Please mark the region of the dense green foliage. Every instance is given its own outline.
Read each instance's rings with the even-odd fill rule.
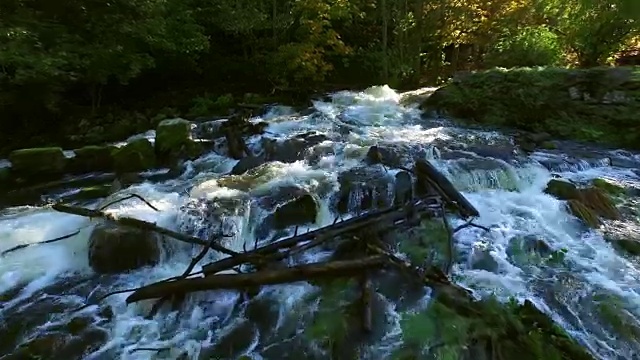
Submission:
[[[525,68],[479,72],[455,79],[451,83],[437,91],[423,104],[426,109],[444,111],[454,116],[484,124],[513,127],[534,132],[546,132],[557,137],[597,142],[637,149],[640,145],[640,123],[637,115],[640,111],[640,70],[633,68],[593,68],[584,70],[551,68]]]
[[[0,2],[0,130],[2,143],[9,148],[28,145],[74,145],[118,138],[152,127],[158,120],[157,114],[205,115],[209,112],[222,111],[230,104],[243,100],[243,93],[279,93],[281,97],[333,88],[388,83],[395,87],[411,87],[423,83],[437,83],[458,70],[484,68],[488,66],[559,65],[591,66],[604,64],[637,35],[639,7],[635,0],[596,1],[592,0],[438,0],[215,0],[111,0],[104,2],[81,0],[61,1],[7,0]]]

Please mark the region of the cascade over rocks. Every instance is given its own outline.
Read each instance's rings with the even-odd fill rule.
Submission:
[[[89,238],[89,264],[96,273],[107,274],[120,273],[150,265],[155,265],[159,261],[161,252],[160,243],[160,238],[155,234],[151,232],[129,227],[118,226],[110,223],[99,223],[93,230]]]

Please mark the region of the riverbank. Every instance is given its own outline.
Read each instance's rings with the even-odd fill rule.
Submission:
[[[458,75],[422,103],[422,109],[450,116],[469,123],[518,129],[536,133],[546,133],[545,140],[550,138],[567,139],[597,143],[602,145],[632,149],[640,149],[640,120],[637,115],[640,110],[640,67],[615,67],[611,68],[596,68],[580,70],[556,68],[524,68],[508,70],[499,69]]]

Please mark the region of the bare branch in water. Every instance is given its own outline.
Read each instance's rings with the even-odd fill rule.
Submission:
[[[129,195],[124,197],[110,202],[100,207],[99,210],[104,210],[109,207],[123,201],[134,198],[138,199],[154,210],[159,212],[159,209],[154,206],[148,201],[141,196],[136,194],[131,194]]]
[[[37,245],[54,243],[63,240],[67,239],[79,234],[81,230],[80,230],[75,231],[75,232],[55,238],[35,243],[25,244],[18,245],[12,248],[5,250],[1,253],[0,252],[0,256],[3,256],[14,251],[33,246]]]
[[[481,225],[475,224],[474,224],[471,220],[466,223],[455,228],[453,231],[454,234],[459,231],[465,228],[471,227],[475,227],[487,231],[485,232],[490,232],[490,229]]]

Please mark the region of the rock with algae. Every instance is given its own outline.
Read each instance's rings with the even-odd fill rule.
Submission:
[[[393,355],[392,359],[485,359],[506,360],[510,359],[531,360],[549,359],[560,360],[594,359],[591,355],[572,339],[545,314],[538,309],[528,300],[521,304],[514,301],[503,304],[492,298],[477,301],[469,298],[464,299],[444,293],[439,295],[424,311],[404,314],[401,320],[401,325],[403,332],[404,345]]]

